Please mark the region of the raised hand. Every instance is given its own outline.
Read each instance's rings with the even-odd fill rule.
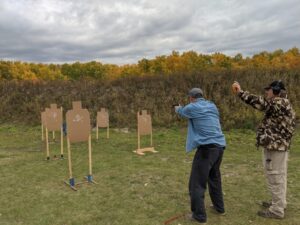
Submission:
[[[232,85],[232,90],[234,94],[238,94],[241,90],[241,88],[240,84],[236,81],[234,81],[234,83]]]

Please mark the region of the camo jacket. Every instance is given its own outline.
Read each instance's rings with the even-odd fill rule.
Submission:
[[[261,146],[266,149],[272,151],[288,151],[295,128],[296,123],[295,118],[295,113],[288,99],[280,97],[276,97],[270,100],[268,100],[260,96],[253,95],[246,91],[241,91],[238,96],[246,103],[250,105],[254,108],[259,110],[265,112],[264,118],[260,124],[257,129],[256,144],[257,147]]]

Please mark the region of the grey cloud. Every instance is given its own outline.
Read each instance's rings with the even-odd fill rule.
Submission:
[[[89,0],[85,1],[73,0],[62,1],[56,0],[24,0],[16,1],[2,0],[0,4],[0,58],[7,59],[42,62],[65,62],[98,60],[108,63],[133,63],[142,58],[152,58],[158,55],[168,54],[173,50],[185,51],[194,50],[203,53],[223,52],[232,55],[240,52],[245,55],[251,55],[263,50],[271,51],[280,48],[285,49],[300,45],[300,19],[298,15],[300,11],[300,6],[296,0],[268,0],[264,1],[256,0],[249,1],[231,0],[208,1],[200,0],[191,0],[183,1],[175,0],[163,1],[159,0],[145,1],[132,0],[124,1],[117,0],[107,1],[97,1]]]

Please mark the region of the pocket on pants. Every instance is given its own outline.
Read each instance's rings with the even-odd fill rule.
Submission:
[[[271,184],[280,184],[284,182],[283,175],[284,174],[281,174],[277,171],[267,171],[267,173],[268,179]]]
[[[266,170],[268,171],[272,171],[273,170],[272,161],[271,159],[266,159],[265,164]]]

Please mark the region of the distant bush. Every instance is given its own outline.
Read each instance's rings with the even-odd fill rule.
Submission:
[[[146,109],[150,110],[153,118],[153,126],[161,126],[183,125],[187,122],[178,119],[174,112],[172,105],[179,102],[185,105],[188,101],[187,96],[187,91],[193,87],[201,87],[204,91],[206,98],[215,102],[220,111],[223,128],[227,129],[234,128],[249,128],[253,129],[261,118],[262,114],[245,105],[231,93],[231,85],[234,80],[238,80],[244,89],[257,94],[263,94],[263,87],[276,79],[280,79],[284,81],[291,101],[296,111],[299,111],[299,103],[298,98],[300,94],[300,69],[288,70],[283,69],[279,70],[265,69],[237,69],[233,70],[223,69],[218,69],[203,72],[186,74],[176,74],[168,76],[162,75],[118,78],[112,81],[98,80],[84,80],[71,81],[65,80],[43,81],[18,81],[14,80],[10,81],[0,80],[0,121],[19,122],[30,124],[36,124],[40,123],[40,112],[51,103],[56,103],[64,108],[64,112],[71,108],[72,101],[81,100],[84,107],[90,111],[92,120],[94,124],[97,110],[101,107],[108,107],[110,114],[110,118],[112,126],[119,127],[136,127],[136,114],[137,110]]]

